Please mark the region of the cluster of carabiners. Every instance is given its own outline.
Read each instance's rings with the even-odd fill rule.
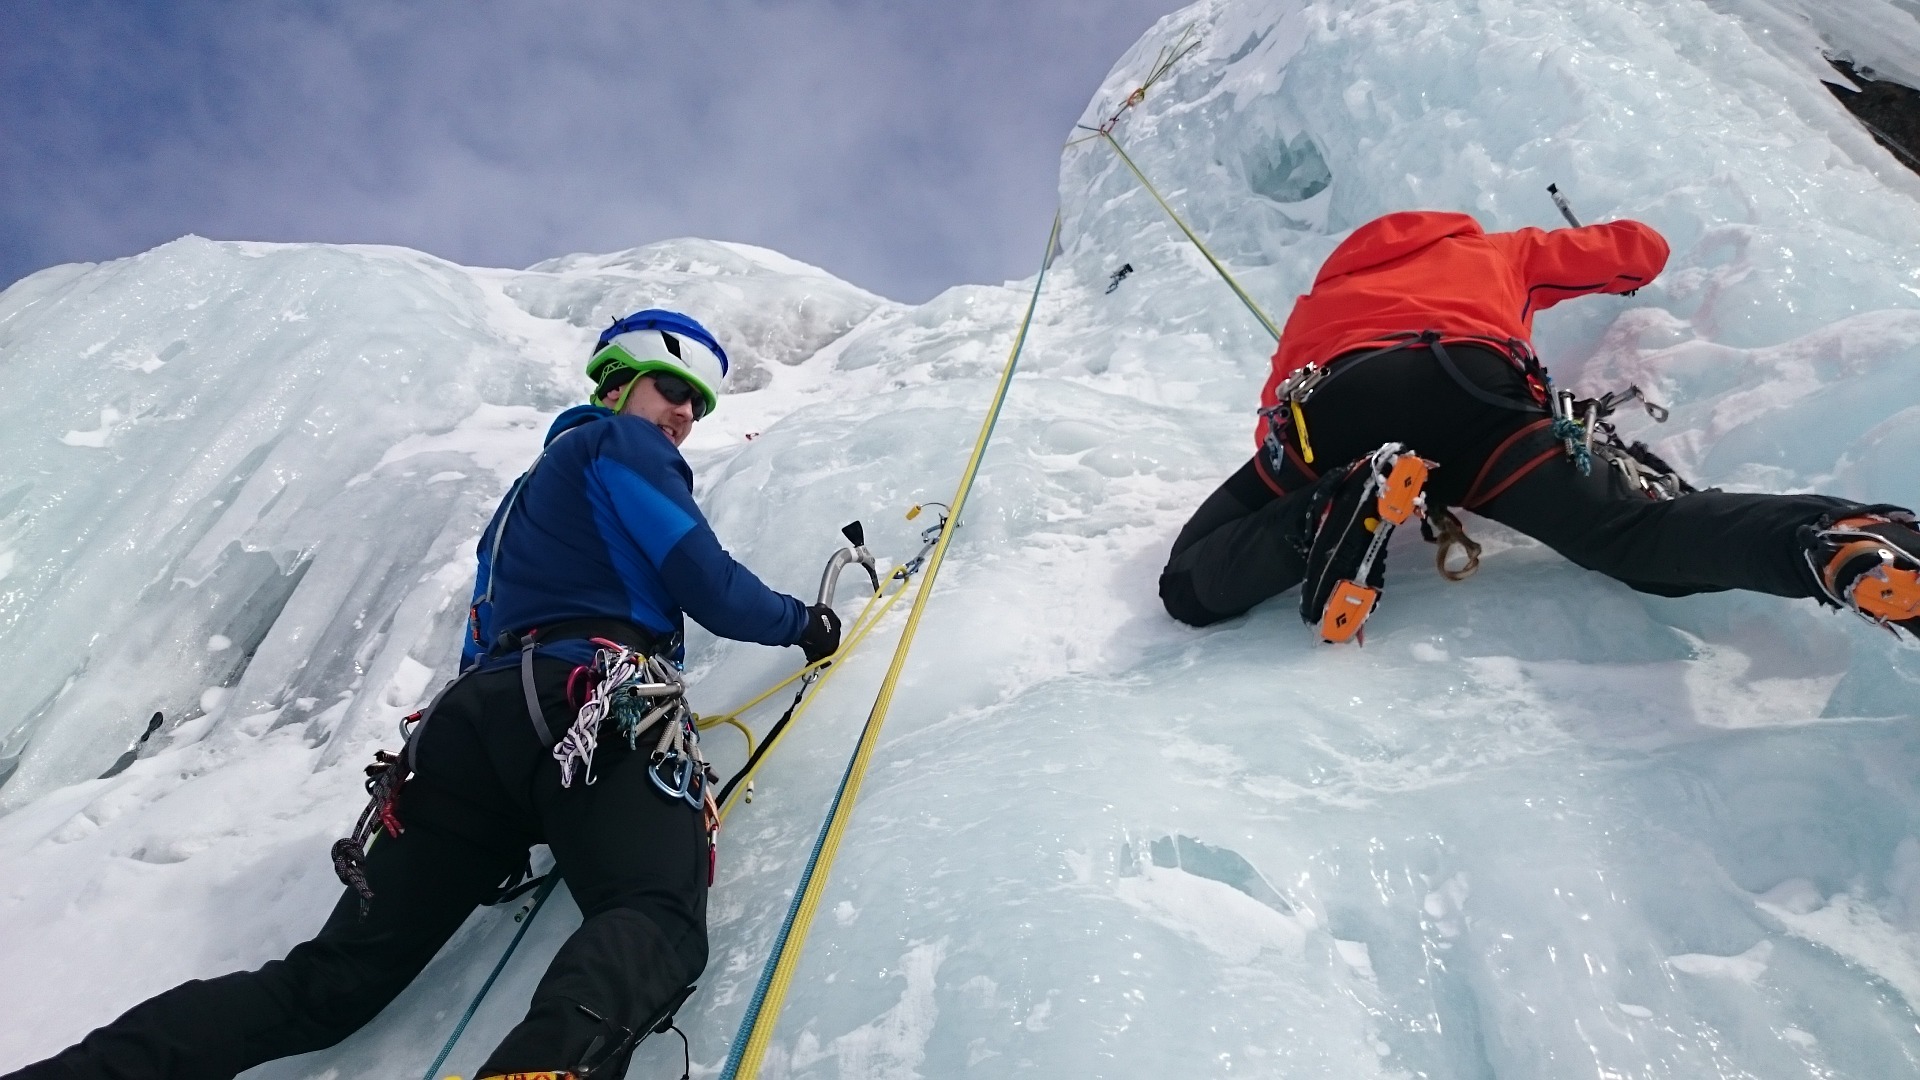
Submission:
[[[1668,465],[1640,443],[1628,444],[1621,439],[1609,418],[1621,407],[1637,399],[1655,423],[1667,422],[1670,411],[1648,399],[1639,386],[1631,384],[1624,390],[1609,392],[1597,398],[1576,400],[1571,390],[1557,390],[1552,397],[1554,433],[1561,438],[1568,455],[1584,473],[1589,473],[1595,457],[1619,471],[1636,490],[1657,501],[1670,500],[1695,489]]]
[[[1318,364],[1308,363],[1290,374],[1276,389],[1276,404],[1259,410],[1267,425],[1265,447],[1270,471],[1277,476],[1285,463],[1285,444],[1282,432],[1291,427],[1304,461],[1311,464],[1314,460],[1302,407],[1326,375],[1326,368]]]
[[[698,735],[693,716],[681,701],[679,709],[667,718],[651,756],[650,775],[655,785],[665,794],[682,799],[698,810],[711,802],[710,786],[718,781],[718,776],[701,754]]]
[[[653,672],[661,681],[673,683],[682,690],[640,717],[630,729],[623,721],[622,730],[632,746],[653,723],[660,722],[663,728],[649,760],[649,778],[663,794],[686,802],[701,813],[708,849],[708,883],[711,887],[717,875],[718,839],[721,819],[714,789],[720,778],[702,754],[695,714],[685,705],[684,684],[677,669],[662,661],[649,660]]]
[[[602,724],[611,719],[633,748],[642,734],[664,718],[689,714],[685,704],[685,683],[677,669],[666,660],[641,654],[621,644],[603,639],[592,639],[599,648],[592,663],[577,669],[569,681],[569,699],[575,698],[575,681],[584,678],[591,680],[573,723],[553,747],[552,754],[561,767],[562,787],[571,785],[576,768],[584,768],[585,783],[593,784],[592,766]]]

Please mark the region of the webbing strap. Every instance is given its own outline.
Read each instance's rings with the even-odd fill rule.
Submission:
[[[537,642],[530,633],[522,643],[519,667],[524,700],[536,734],[545,748],[551,749],[555,744],[556,740],[546,719],[540,703],[534,677],[533,664]]]
[[[1438,337],[1434,336],[1429,342],[1433,354],[1445,372],[1468,394],[1481,402],[1509,410],[1535,414],[1546,413],[1546,409],[1533,402],[1522,402],[1493,393],[1469,380],[1457,366]]]
[[[479,602],[492,603],[497,565],[503,542],[505,530],[520,496],[546,452],[544,447],[533,463],[513,484],[506,498],[504,508],[494,532],[493,542],[490,546],[488,562],[488,580]]]
[[[411,731],[407,732],[401,753],[401,761],[404,768],[409,772],[416,770],[417,747],[427,724],[446,695],[466,677],[464,673],[451,680],[438,691],[425,709],[421,711]]]
[[[952,501],[947,525],[928,560],[920,587],[866,723],[803,872],[787,914],[721,1074],[721,1080],[752,1080],[756,1077],[815,914],[921,620],[1003,406],[1035,312],[1062,223],[1056,213],[1039,274],[991,404]]]

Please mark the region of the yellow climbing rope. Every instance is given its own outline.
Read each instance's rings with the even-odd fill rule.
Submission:
[[[1146,190],[1180,229],[1246,307],[1277,342],[1280,337],[1279,329],[1208,247],[1166,200],[1109,131],[1099,131],[1098,136],[1105,139]]]
[[[730,725],[741,731],[746,740],[748,754],[751,755],[756,745],[756,737],[740,718],[795,682],[848,656],[860,639],[871,630],[869,615],[881,597],[880,591],[876,591],[868,599],[843,636],[842,646],[835,654],[804,666],[772,685],[750,700],[726,713],[696,717],[696,727],[703,731],[724,725]],[[823,671],[817,682],[824,682],[827,676]]]
[[[1164,197],[1113,135],[1114,129],[1126,113],[1143,102],[1149,89],[1164,77],[1178,61],[1199,47],[1200,42],[1192,37],[1194,26],[1189,24],[1171,44],[1162,48],[1146,80],[1127,97],[1119,108],[1097,127],[1075,126],[1089,134],[1068,142],[1069,147],[1097,138],[1104,139],[1147,191],[1272,337],[1278,342],[1281,334],[1275,324]]]
[[[948,520],[932,551],[894,653],[778,938],[722,1073],[721,1080],[751,1080],[756,1077],[866,773],[943,560],[957,528],[1003,406],[1033,318],[1060,231],[1060,218],[1056,213],[1039,274],[988,411],[951,503]]]
[[[749,737],[749,764],[731,784],[733,789],[719,807],[720,820],[725,821],[741,793],[745,792],[756,774],[783,737],[805,713],[830,678],[844,667],[844,660],[878,625],[887,612],[911,584],[897,567],[870,598],[838,652],[820,663],[829,665],[821,673],[810,694],[797,705],[787,725],[780,731],[770,736],[771,741],[756,761],[753,757],[753,743]],[[717,717],[713,723],[732,722],[738,724],[736,717],[810,671],[818,669],[819,665],[809,665],[738,710],[730,717]],[[897,581],[900,585],[887,593],[887,587]]]

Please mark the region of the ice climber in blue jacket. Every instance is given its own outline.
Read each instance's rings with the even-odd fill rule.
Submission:
[[[771,645],[800,645],[810,663],[837,651],[841,627],[832,610],[773,591],[723,549],[692,498],[692,473],[677,449],[715,404],[728,364],[718,340],[685,314],[648,309],[617,321],[599,336],[588,366],[594,400],[557,417],[540,457],[503,500],[482,538],[461,673],[424,712],[404,750],[369,769],[374,799],[355,835],[335,846],[335,865],[349,886],[316,937],[257,970],[186,983],[141,1004],[53,1058],[26,1067],[4,1080],[224,1080],[265,1061],[331,1046],[369,1021],[406,987],[473,910],[523,875],[531,845],[546,844],[585,920],[552,960],[523,1019],[495,1049],[476,1077],[621,1077],[634,1044],[671,1013],[707,962],[706,899],[711,877],[711,800],[690,717],[677,703],[679,640],[685,615],[721,636]]]

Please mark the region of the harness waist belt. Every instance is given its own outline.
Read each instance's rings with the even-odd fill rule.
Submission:
[[[543,746],[551,750],[557,743],[557,738],[540,704],[533,671],[533,662],[537,648],[542,644],[600,638],[618,643],[643,654],[652,655],[666,647],[671,639],[644,630],[626,621],[606,618],[584,618],[565,621],[531,629],[518,635],[519,666],[524,702],[537,737]]]
[[[1445,372],[1468,394],[1486,403],[1518,411],[1544,413],[1549,411],[1536,401],[1511,399],[1490,392],[1466,378],[1451,358],[1439,332],[1431,331],[1398,335],[1398,339],[1382,346],[1356,349],[1338,355],[1321,364],[1325,375],[1312,390],[1316,394],[1343,374],[1367,360],[1397,352],[1428,349]],[[1464,337],[1453,340],[1453,344],[1462,348],[1477,349],[1501,357],[1524,376],[1530,374],[1530,364],[1515,352],[1514,343],[1505,344],[1489,338]]]
[[[619,643],[637,651],[651,655],[664,649],[669,640],[667,636],[649,631],[623,620],[607,618],[582,618],[563,621],[525,631],[520,636],[522,641],[529,639],[541,644],[566,640],[602,638]]]

